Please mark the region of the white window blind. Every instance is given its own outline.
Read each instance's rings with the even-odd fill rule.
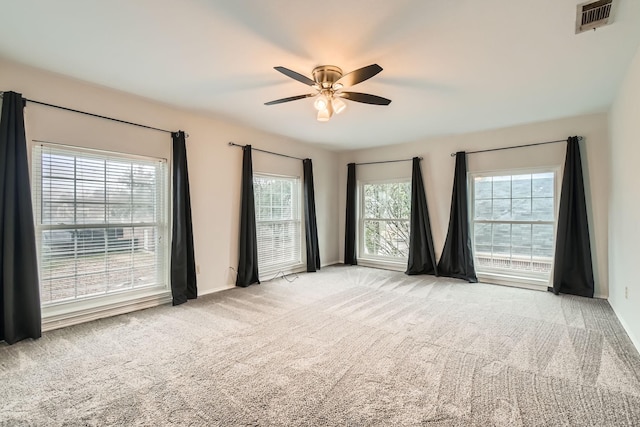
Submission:
[[[75,301],[146,288],[167,289],[168,229],[166,160],[131,156],[65,146],[47,144],[34,147],[32,167],[32,179],[41,288],[41,305]]]
[[[473,218],[473,238],[475,265],[478,274],[503,274],[522,279],[536,279],[545,281],[549,279],[554,260],[556,212],[556,174],[552,171],[541,171],[533,173],[523,173],[477,174],[472,176]]]
[[[361,198],[361,237],[360,241],[361,247],[359,252],[363,258],[374,258],[387,259],[395,261],[408,259],[411,200],[411,182],[397,182],[366,183],[362,185]]]
[[[297,266],[301,264],[301,236],[300,179],[296,177],[289,177],[260,174],[254,174],[254,188],[258,251],[258,261],[260,272],[266,274],[280,270]]]

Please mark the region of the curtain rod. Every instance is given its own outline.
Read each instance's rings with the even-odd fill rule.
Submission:
[[[252,147],[252,150],[270,154],[283,157],[300,160],[305,160],[305,159],[293,156],[278,153]],[[237,144],[233,142],[229,142],[228,145],[231,146],[240,147],[244,147],[247,145],[243,145]]]
[[[397,160],[381,161],[368,162],[360,163],[354,163],[357,165],[365,165],[380,164],[389,163],[402,162],[411,161],[414,159],[412,158],[410,159],[401,159]],[[418,157],[420,161],[421,159],[422,161],[423,157]]]
[[[136,123],[114,118],[83,111],[44,102],[31,99],[23,98],[25,100],[22,102],[28,102],[41,105],[68,111],[86,115],[94,117],[131,125],[144,128],[173,134],[174,132],[172,131]],[[185,138],[189,135],[185,133]]]
[[[481,150],[466,152],[466,154],[480,153],[498,151],[519,148],[535,146],[563,142],[567,142],[567,138],[562,140],[558,140],[536,143],[506,147]],[[578,136],[578,140],[580,141],[584,139],[582,136]],[[451,157],[455,157],[457,153],[451,153]]]

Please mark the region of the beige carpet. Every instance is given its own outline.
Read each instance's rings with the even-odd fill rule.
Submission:
[[[640,358],[606,301],[479,284],[356,267],[335,266],[314,274],[303,274],[291,284],[282,279],[243,289],[237,288],[174,307],[165,306],[46,333],[40,340],[8,346],[0,343],[0,426],[112,425],[135,426],[189,425],[194,426],[272,425],[545,426],[640,426]]]

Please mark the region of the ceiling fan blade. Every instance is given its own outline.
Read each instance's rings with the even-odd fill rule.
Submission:
[[[389,105],[391,102],[391,100],[378,96],[364,93],[352,92],[342,92],[335,95],[353,101],[367,104],[380,105]]]
[[[275,66],[274,69],[293,79],[305,84],[312,86],[316,84],[317,83],[313,80],[301,74],[281,66]]]
[[[342,85],[341,87],[348,87],[355,85],[364,81],[374,76],[384,69],[377,64],[374,64],[367,66],[351,72],[343,76],[333,84],[334,89],[340,88],[340,86],[337,87],[337,85]]]
[[[263,105],[271,105],[283,103],[306,98],[315,96],[318,94],[316,93],[312,94],[308,94],[289,97],[267,102]]]

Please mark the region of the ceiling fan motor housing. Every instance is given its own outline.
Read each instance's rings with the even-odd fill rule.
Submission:
[[[325,65],[314,68],[312,74],[315,82],[319,85],[321,89],[331,88],[334,83],[341,78],[343,74],[341,69],[339,67],[330,65]]]
[[[312,72],[313,80],[302,74],[281,66],[274,67],[275,70],[297,81],[313,88],[316,92],[279,99],[265,103],[265,105],[273,105],[312,97],[316,97],[314,105],[319,112],[318,121],[327,121],[331,116],[332,112],[339,113],[347,106],[341,99],[372,105],[389,105],[391,100],[378,96],[364,93],[343,91],[344,87],[348,88],[367,80],[376,75],[384,69],[377,64],[372,64],[343,75],[342,69],[332,65],[324,65],[315,67]]]

